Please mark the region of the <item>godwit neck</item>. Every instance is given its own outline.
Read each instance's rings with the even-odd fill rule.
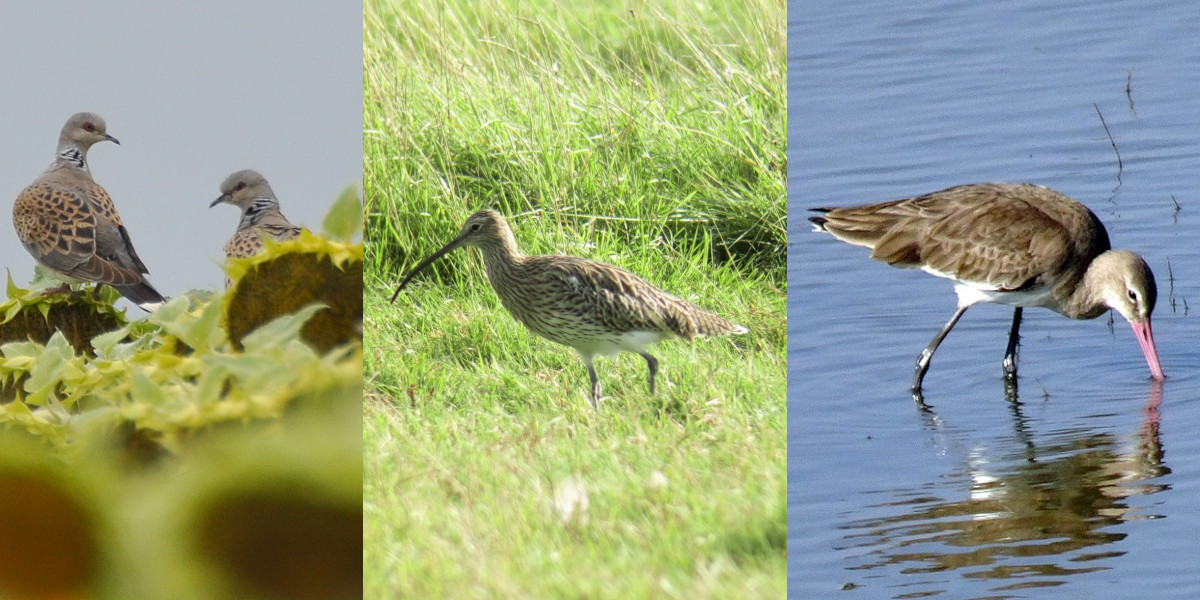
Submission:
[[[1135,253],[1125,250],[1109,250],[1094,258],[1082,276],[1082,280],[1071,289],[1063,290],[1066,294],[1058,309],[1063,315],[1078,319],[1089,319],[1097,317],[1110,308],[1115,310],[1132,323],[1149,321],[1156,304],[1157,292],[1155,279],[1147,263]]]
[[[1096,257],[1089,266],[1082,280],[1061,310],[1065,315],[1076,318],[1095,318],[1110,308],[1117,311],[1130,323],[1154,378],[1161,381],[1164,377],[1153,339],[1151,316],[1157,300],[1157,289],[1153,274],[1147,263],[1135,253],[1125,250],[1110,250]]]

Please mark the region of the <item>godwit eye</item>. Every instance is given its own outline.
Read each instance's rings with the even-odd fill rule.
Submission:
[[[1130,301],[1134,303],[1138,303],[1138,297],[1136,291],[1131,289],[1127,290],[1127,294]]]
[[[471,231],[478,231],[480,228],[480,224],[476,223],[471,226]]]

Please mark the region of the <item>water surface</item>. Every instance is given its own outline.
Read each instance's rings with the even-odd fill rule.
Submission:
[[[793,2],[789,8],[789,592],[795,598],[1175,598],[1200,596],[1200,493],[1200,326],[1192,311],[1200,309],[1200,48],[1200,12],[1183,3],[1094,1],[1055,7],[1032,1],[997,3],[920,1],[911,3]],[[868,251],[811,232],[804,209],[882,201],[978,181],[1028,181],[1052,187],[1089,205],[1106,225],[1114,245],[1142,253],[1156,273],[1160,292],[1153,328],[1168,381],[1154,385],[1133,334],[1121,316],[1076,322],[1043,309],[1026,310],[1016,400],[1007,394],[999,375],[1012,309],[988,304],[971,308],[939,349],[925,382],[926,411],[914,404],[909,389],[915,357],[950,316],[956,304],[950,283],[916,271],[902,271],[868,260]]]

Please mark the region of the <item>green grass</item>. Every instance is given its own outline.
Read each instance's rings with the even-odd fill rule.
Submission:
[[[785,247],[785,11],[783,2],[660,2],[655,7],[604,2],[579,7],[544,1],[369,2],[364,5],[364,172],[366,231],[364,462],[364,574],[366,597],[712,598],[782,597],[786,588]],[[659,392],[648,395],[646,363],[633,354],[596,360],[605,398],[596,414],[587,404],[588,374],[574,351],[539,338],[510,318],[489,286],[476,250],[456,251],[423,273],[389,306],[393,286],[408,269],[453,238],[469,213],[488,206],[506,215],[526,254],[570,254],[609,262],[750,328],[746,336],[663,342],[652,350],[660,361]]]

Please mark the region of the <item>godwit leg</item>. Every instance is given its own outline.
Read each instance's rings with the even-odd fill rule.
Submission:
[[[955,325],[970,305],[966,305],[959,307],[951,318],[925,349],[921,353],[916,364],[913,386],[913,392],[920,392],[922,386],[922,382],[931,360],[932,356],[945,337]]]
[[[1022,317],[1023,307],[1015,307],[1010,334],[1005,356],[1002,364],[1005,380],[1015,380],[1017,369],[1017,353],[1019,341],[1019,329]]]
[[[651,396],[655,393],[655,382],[658,366],[658,362],[655,357],[648,353],[639,353],[647,362],[649,369],[649,384]]]

